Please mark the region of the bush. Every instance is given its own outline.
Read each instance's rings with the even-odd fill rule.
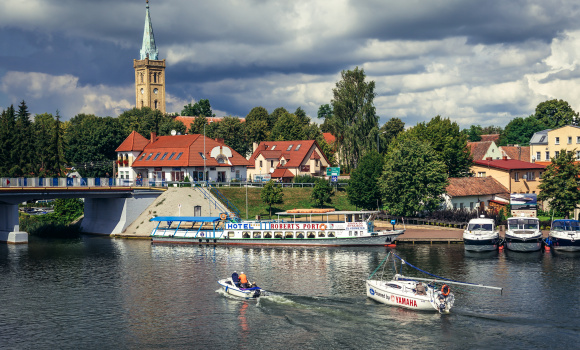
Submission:
[[[315,183],[318,179],[319,178],[309,175],[298,175],[293,178],[293,182],[296,183]]]

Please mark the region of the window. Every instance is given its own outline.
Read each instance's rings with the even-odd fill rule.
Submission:
[[[559,137],[555,137],[555,144],[558,145],[560,144],[560,139],[559,141],[560,138]]]
[[[175,160],[179,160],[183,153],[184,152],[180,152],[175,159]]]
[[[535,181],[535,173],[532,171],[528,172],[526,174],[527,181]]]
[[[319,165],[319,161],[317,158],[315,161],[315,166],[318,167]]]
[[[281,163],[282,166],[284,166],[286,162],[284,161],[286,160],[282,160]]]
[[[577,136],[577,140],[576,143],[579,144],[580,144],[580,136]]]
[[[474,208],[474,202],[470,202],[470,210],[473,210]]]
[[[539,179],[542,179],[543,172],[540,171],[539,174]]]
[[[549,152],[550,151],[546,151],[545,154],[545,159],[548,160],[550,159]]]
[[[453,203],[453,209],[457,209],[457,203]]]
[[[555,158],[558,158],[559,156],[559,151],[555,151]]]
[[[168,160],[172,160],[173,156],[174,158],[175,152],[172,152],[169,158],[168,159]]]
[[[486,172],[478,172],[477,177],[486,177]]]
[[[272,150],[274,150],[276,147],[276,145],[273,145],[271,149]]]
[[[146,159],[147,161],[150,160],[151,156],[152,158],[153,153],[150,153]]]
[[[200,157],[205,160],[206,159],[203,153],[201,152],[199,152]]]
[[[274,167],[274,163],[272,159],[271,161],[271,163],[270,167]]]
[[[164,160],[168,154],[168,152],[165,152],[161,158],[161,160]]]
[[[566,143],[571,144],[572,142],[572,138],[570,135],[568,138],[568,142]]]
[[[539,142],[544,142],[546,137],[547,136],[542,136]]]
[[[300,149],[301,145],[302,144],[298,144],[296,148],[295,147],[295,151],[298,151]]]
[[[580,151],[576,151],[576,158],[577,160],[580,159]]]
[[[146,153],[143,153],[139,160],[143,160],[146,155]]]
[[[519,172],[515,172],[514,175],[514,179],[515,181],[519,181]]]
[[[464,204],[462,203],[460,203],[460,209],[463,210],[464,208]]]
[[[153,160],[157,160],[159,157],[161,153],[157,153],[154,158]]]
[[[539,160],[537,161],[541,160],[541,152],[537,152],[536,156],[536,160]]]
[[[293,146],[294,145],[290,144],[287,149],[287,151],[290,151],[292,148]]]
[[[264,167],[263,166],[262,160],[260,160],[259,165],[260,168]]]

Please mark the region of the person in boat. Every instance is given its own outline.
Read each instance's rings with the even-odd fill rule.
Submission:
[[[235,287],[240,287],[240,280],[238,275],[237,272],[234,271],[233,275],[232,273],[232,279],[233,283],[237,286]]]
[[[244,288],[248,288],[250,287],[250,283],[249,285],[247,277],[244,273],[245,272],[241,272],[241,274],[239,276],[240,287]]]
[[[416,294],[419,295],[426,295],[426,293],[425,286],[420,282],[419,281],[416,285]]]

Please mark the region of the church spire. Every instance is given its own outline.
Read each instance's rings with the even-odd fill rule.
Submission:
[[[149,10],[149,5],[147,0],[146,7],[146,14],[144,32],[142,48],[140,51],[140,59],[142,60],[148,58],[151,60],[158,60],[158,51],[156,47],[155,42],[151,20]]]

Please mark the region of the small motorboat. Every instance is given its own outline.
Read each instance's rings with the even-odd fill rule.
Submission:
[[[566,219],[558,219],[553,221],[549,235],[545,242],[546,245],[558,251],[580,251],[580,223],[578,220]]]
[[[366,282],[367,296],[376,301],[389,305],[423,311],[437,311],[440,313],[449,313],[454,304],[455,298],[448,284],[456,284],[468,286],[496,289],[502,290],[502,288],[485,286],[478,284],[455,281],[428,273],[410,264],[393,252],[389,252],[387,256],[375,270]],[[397,274],[396,259],[401,260],[401,271],[404,264],[435,278],[427,279],[429,278],[408,277],[398,273]],[[386,263],[392,255],[393,259],[393,266],[396,272],[392,278],[383,279],[385,272],[383,267],[382,279],[371,279],[381,266],[386,267]]]
[[[239,283],[234,283],[231,277],[230,278],[222,279],[218,281],[222,291],[228,294],[238,297],[246,299],[256,299],[262,296],[267,296],[268,292],[253,284],[248,288],[244,288],[239,285]]]
[[[490,218],[485,218],[483,215],[479,218],[475,218],[470,220],[466,229],[463,234],[464,248],[468,251],[475,251],[477,252],[497,250],[501,242],[500,241],[499,233],[496,229],[494,220]]]
[[[535,217],[524,217],[522,213],[522,217],[513,217],[507,219],[507,228],[505,234],[505,244],[506,248],[512,251],[527,252],[538,251],[542,249],[543,235],[540,230],[539,219]]]

